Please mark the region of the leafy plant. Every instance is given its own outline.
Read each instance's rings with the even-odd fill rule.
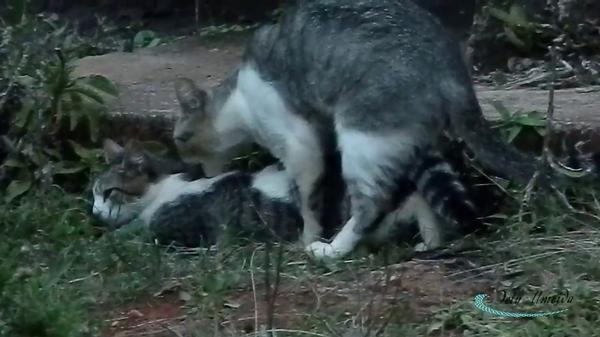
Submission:
[[[495,127],[500,128],[508,142],[514,142],[517,137],[526,133],[533,133],[541,137],[545,136],[546,126],[546,115],[537,111],[523,112],[522,110],[510,111],[499,101],[493,101],[492,104],[499,113],[502,119],[496,123]]]
[[[144,30],[137,32],[133,39],[133,49],[153,47],[159,45],[162,41],[156,34],[154,31],[148,30]]]
[[[0,40],[0,60],[0,76],[8,80],[0,81],[0,119],[10,127],[0,131],[0,155],[0,170],[3,174],[5,183],[0,182],[0,188],[5,188],[4,201],[10,201],[25,193],[35,186],[47,186],[55,182],[55,178],[65,180],[61,177],[69,176],[69,181],[73,179],[75,174],[84,175],[98,169],[100,152],[85,148],[98,142],[101,119],[107,104],[117,96],[117,89],[107,78],[97,75],[78,77],[74,71],[74,63],[80,52],[75,43],[74,33],[68,30],[66,25],[57,25],[43,16],[29,17],[24,14],[17,25],[0,27],[3,31]]]
[[[221,34],[238,33],[248,31],[256,28],[259,24],[222,24],[220,25],[213,25],[204,27],[199,30],[198,34],[203,37],[208,36],[216,36]]]
[[[510,6],[508,11],[493,7],[488,8],[489,15],[503,22],[504,26],[504,33],[509,42],[510,42],[517,47],[526,51],[530,51],[536,41],[537,25],[529,20],[524,9],[520,4],[515,3]]]

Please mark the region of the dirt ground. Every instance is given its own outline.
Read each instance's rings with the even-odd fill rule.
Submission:
[[[339,317],[342,322],[370,318],[369,323],[380,327],[394,315],[401,315],[403,321],[418,322],[427,320],[433,310],[471,301],[477,293],[493,294],[495,278],[493,273],[479,274],[469,271],[467,259],[458,258],[441,260],[415,260],[389,266],[386,270],[379,269],[360,275],[323,275],[309,282],[283,279],[274,304],[274,326],[280,329],[293,329],[303,325],[306,320],[315,315],[330,317]],[[178,336],[193,336],[194,331],[207,331],[208,327],[216,327],[220,330],[235,335],[253,333],[256,325],[260,327],[267,324],[267,306],[264,287],[258,287],[255,293],[252,288],[233,290],[223,301],[223,308],[213,317],[200,317],[186,313],[193,312],[194,305],[176,289],[171,292],[140,300],[122,307],[109,310],[106,319],[108,327],[104,333],[106,337],[145,336],[159,337]]]

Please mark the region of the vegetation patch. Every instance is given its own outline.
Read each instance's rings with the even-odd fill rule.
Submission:
[[[97,147],[106,106],[119,95],[111,81],[99,76],[75,77],[72,63],[80,57],[109,51],[151,47],[170,39],[143,28],[125,39],[116,39],[105,23],[97,34],[83,36],[57,16],[28,14],[23,1],[11,1],[0,22],[0,333],[4,337],[141,336],[597,336],[600,299],[600,210],[596,182],[573,183],[556,193],[529,193],[504,182],[480,176],[476,177],[492,187],[504,206],[485,219],[486,228],[436,252],[416,256],[405,242],[376,252],[364,247],[341,262],[312,262],[297,245],[227,243],[208,249],[185,249],[145,242],[139,232],[108,232],[91,218],[88,181],[104,167]],[[485,18],[501,23],[505,41],[533,51],[541,49],[536,23],[514,6],[501,4]],[[527,298],[539,293],[566,293],[573,298],[561,315],[531,319],[513,319],[485,314],[473,306],[474,295],[488,294],[490,306],[509,311],[554,310],[556,304],[505,300],[515,294]],[[535,137],[538,150],[547,134],[545,115],[538,113],[516,114],[497,104],[503,118],[497,124],[509,141],[517,143],[528,137]],[[215,35],[252,29],[253,25],[209,26],[199,34]],[[256,154],[238,160],[237,165],[256,168],[264,159]]]

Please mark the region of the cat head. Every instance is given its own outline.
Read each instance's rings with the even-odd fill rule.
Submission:
[[[143,199],[150,186],[171,173],[182,172],[182,168],[162,160],[143,150],[142,145],[136,141],[130,141],[123,147],[111,140],[105,140],[104,145],[104,156],[109,166],[106,171],[99,175],[93,185],[93,195],[94,199],[92,213],[106,223],[114,227],[118,227],[130,221],[137,216],[143,207]]]
[[[239,127],[240,121],[234,113],[228,113],[229,108],[226,102],[230,93],[230,84],[228,83],[208,91],[198,88],[192,80],[182,77],[175,82],[175,92],[181,108],[174,125],[173,138],[180,156],[184,162],[191,164],[201,164],[207,176],[215,176],[225,171],[227,165],[231,160],[245,151],[250,144],[244,134]]]

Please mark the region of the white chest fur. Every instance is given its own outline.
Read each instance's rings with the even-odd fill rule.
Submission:
[[[314,142],[314,133],[306,121],[292,112],[280,94],[272,84],[262,79],[259,73],[250,65],[246,65],[238,71],[237,85],[219,114],[220,118],[217,122],[217,128],[225,128],[225,124],[243,123],[245,131],[251,135],[253,141],[264,147],[268,148],[273,155],[281,159],[285,156],[286,143],[291,138],[301,142],[305,141],[309,143]]]

